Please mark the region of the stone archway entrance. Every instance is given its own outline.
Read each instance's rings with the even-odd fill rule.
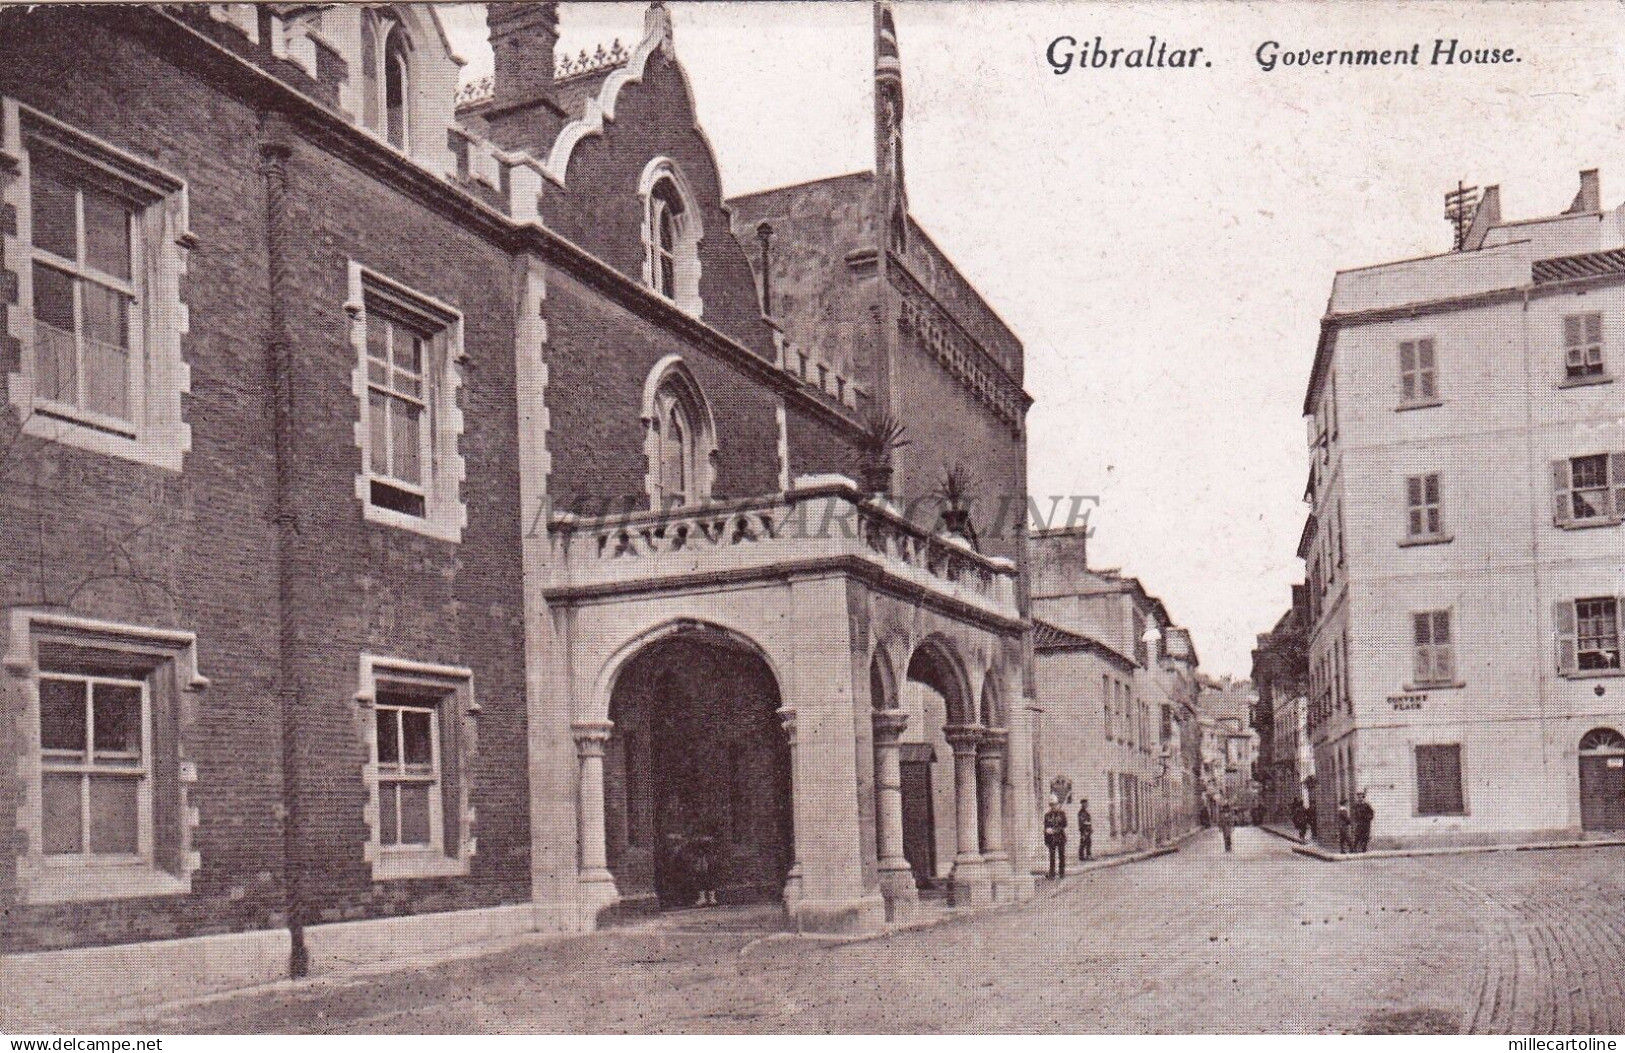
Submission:
[[[1579,748],[1579,781],[1581,824],[1583,831],[1613,832],[1625,831],[1625,736],[1610,728],[1596,728],[1582,737]]]
[[[748,647],[720,633],[696,628],[653,641],[626,662],[613,687],[609,715],[613,728],[604,751],[605,845],[608,864],[623,904],[634,909],[670,909],[697,905],[712,890],[717,903],[740,903],[780,898],[794,855],[790,779],[790,746],[778,717],[780,691],[768,664]]]

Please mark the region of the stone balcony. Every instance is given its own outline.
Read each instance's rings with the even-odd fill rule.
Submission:
[[[579,601],[833,571],[844,572],[884,589],[955,610],[960,614],[1007,624],[1022,620],[1016,600],[1016,566],[1009,560],[981,555],[961,538],[933,534],[916,526],[883,501],[865,496],[853,482],[841,476],[817,476],[800,478],[789,492],[686,508],[586,518],[564,515],[549,524],[550,560],[547,591],[550,601]]]

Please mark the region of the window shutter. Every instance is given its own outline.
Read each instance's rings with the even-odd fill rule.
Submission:
[[[1584,317],[1577,316],[1565,316],[1564,321],[1564,342],[1567,347],[1572,347],[1583,343],[1583,329]]]
[[[1613,489],[1613,516],[1625,518],[1625,452],[1615,452],[1610,455],[1610,468],[1609,481]]]
[[[1571,463],[1567,458],[1552,461],[1554,524],[1565,525],[1572,521],[1573,504],[1571,498]]]
[[[1577,626],[1574,605],[1569,601],[1558,601],[1553,604],[1553,622],[1557,653],[1557,671],[1562,674],[1577,672]]]
[[[1590,314],[1585,316],[1585,343],[1590,344],[1600,344],[1602,340],[1602,318],[1600,314]]]

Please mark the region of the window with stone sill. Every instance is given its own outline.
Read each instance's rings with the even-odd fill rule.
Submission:
[[[1554,523],[1561,528],[1616,525],[1625,517],[1625,452],[1612,452],[1560,459],[1552,462]]]
[[[1400,545],[1408,546],[1443,543],[1452,540],[1443,520],[1441,476],[1438,472],[1407,477],[1405,485],[1406,513],[1406,531]]]
[[[366,720],[369,845],[366,853],[376,881],[466,874],[474,851],[468,781],[474,750],[472,675],[467,669],[364,656],[358,700],[369,714]]]
[[[355,481],[366,519],[457,542],[468,519],[460,492],[465,466],[458,450],[464,422],[457,398],[461,387],[462,317],[456,310],[352,263],[350,269],[350,339],[358,360],[354,381],[360,409],[356,437],[362,456],[362,470]]]
[[[1440,402],[1435,343],[1433,338],[1400,341],[1399,352],[1401,388],[1400,408],[1416,408],[1436,405]]]
[[[1565,382],[1572,384],[1598,381],[1607,377],[1604,358],[1602,316],[1597,312],[1567,316],[1563,318]]]
[[[21,349],[18,371],[8,379],[9,399],[30,434],[112,456],[179,471],[191,440],[181,416],[181,395],[189,389],[189,372],[180,355],[187,317],[178,297],[188,235],[184,183],[140,160],[8,99],[0,99],[0,201],[16,210],[16,232],[5,236],[3,257],[17,287],[17,306],[7,313],[7,327]]]
[[[1621,639],[1625,632],[1621,622],[1622,603],[1619,597],[1605,596],[1556,602],[1553,607],[1553,622],[1557,648],[1557,666],[1561,676],[1576,677],[1616,675],[1622,671]]]
[[[190,846],[196,815],[187,803],[187,786],[197,775],[181,753],[189,696],[207,685],[195,669],[195,644],[191,634],[102,623],[80,618],[27,610],[13,612],[6,666],[10,685],[23,694],[24,736],[17,763],[24,787],[17,823],[27,840],[17,871],[22,901],[32,903],[82,901],[186,893],[200,861]]]
[[[639,187],[643,211],[642,236],[644,253],[643,270],[644,283],[659,295],[695,317],[703,315],[703,304],[699,292],[701,268],[699,245],[703,237],[703,227],[695,200],[680,169],[668,158],[656,157],[644,168]]]
[[[1413,643],[1413,684],[1417,686],[1440,687],[1456,685],[1456,667],[1452,634],[1452,614],[1448,609],[1415,613],[1411,615]]]

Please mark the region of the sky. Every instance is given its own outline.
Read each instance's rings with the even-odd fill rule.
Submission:
[[[1561,212],[1575,195],[1579,169],[1600,167],[1605,207],[1617,206],[1625,189],[1625,21],[1613,1],[1556,3],[970,3],[932,1],[895,5],[904,81],[910,211],[1026,344],[1030,492],[1097,497],[1089,562],[1137,576],[1193,634],[1205,671],[1247,676],[1254,639],[1284,612],[1304,566],[1295,558],[1308,462],[1300,406],[1335,271],[1450,249],[1442,195],[1457,184],[1500,185],[1507,220]],[[867,3],[671,3],[675,43],[730,195],[872,167],[871,18]],[[1523,61],[1470,67],[1260,69],[1254,52],[1268,40],[1290,49],[1421,47],[1424,64],[1439,37],[1475,48],[1510,48]],[[1052,71],[1044,51],[1061,35],[1132,49],[1153,35],[1177,48],[1201,47],[1210,67]],[[640,39],[644,4],[561,4],[562,50]],[[482,5],[446,5],[441,14],[470,79],[491,71]]]

